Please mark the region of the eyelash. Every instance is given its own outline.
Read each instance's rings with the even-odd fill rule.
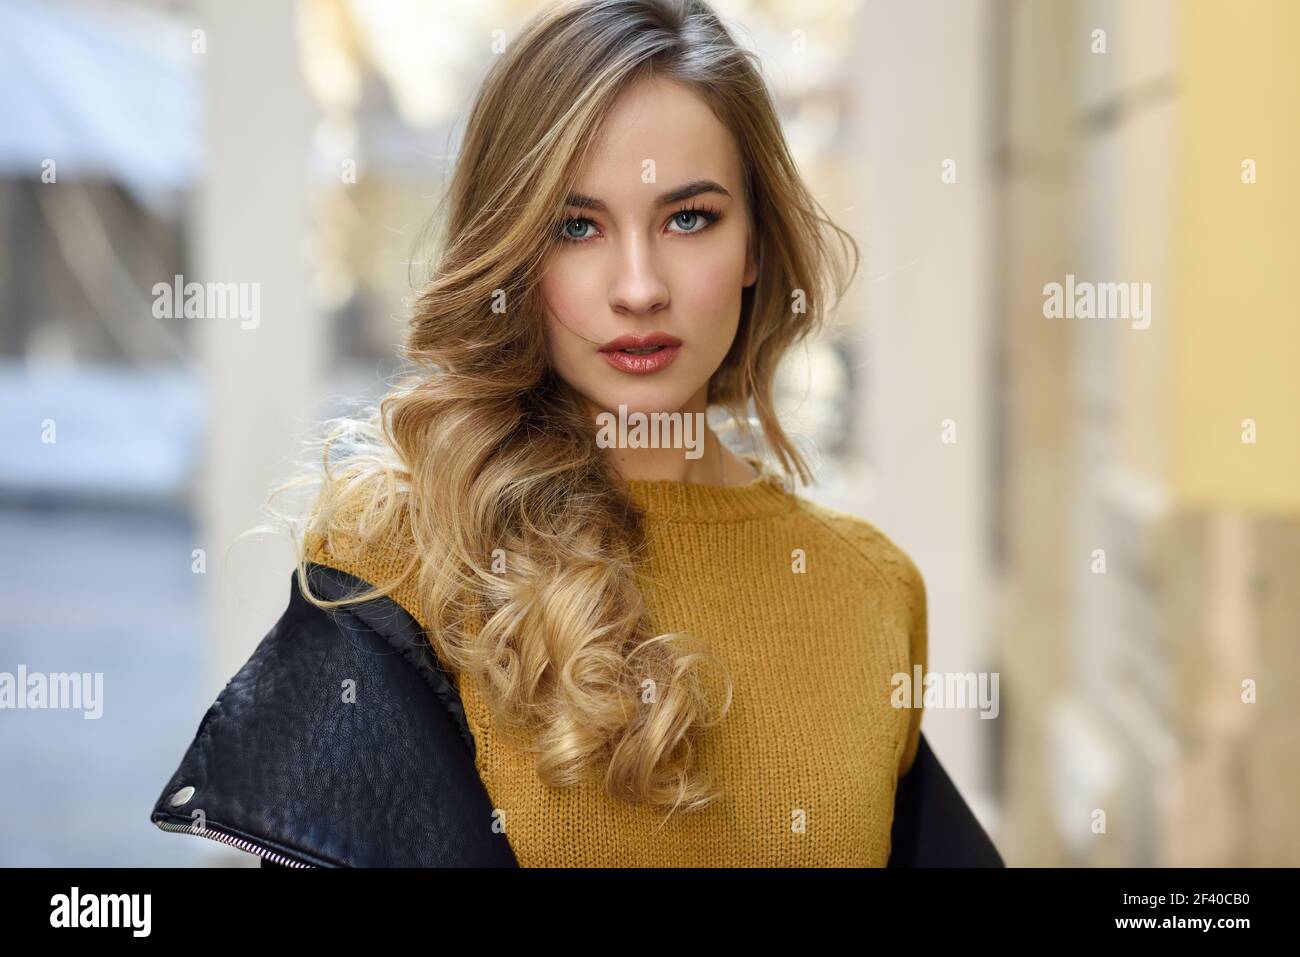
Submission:
[[[697,214],[704,219],[705,224],[699,228],[688,231],[676,231],[678,235],[689,236],[701,233],[709,229],[721,219],[721,211],[716,209],[692,205],[675,211],[669,218],[669,222],[680,216],[689,213]],[[561,222],[558,229],[559,236],[563,241],[576,245],[584,244],[591,241],[594,237],[589,237],[578,239],[571,237],[567,232],[568,226],[574,223],[590,223],[595,226],[595,222],[585,217],[566,217]]]

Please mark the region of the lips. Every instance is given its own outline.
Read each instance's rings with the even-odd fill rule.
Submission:
[[[654,372],[666,367],[676,358],[682,342],[676,337],[660,332],[654,332],[645,336],[627,335],[620,336],[605,344],[599,351],[603,358],[616,369],[631,374],[644,374]]]
[[[601,352],[636,350],[648,349],[654,347],[678,347],[682,344],[680,339],[662,332],[654,332],[645,336],[627,335],[620,336],[607,343],[601,348]]]

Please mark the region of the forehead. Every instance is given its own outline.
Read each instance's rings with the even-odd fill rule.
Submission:
[[[704,178],[714,179],[739,196],[741,173],[740,157],[731,133],[716,117],[706,102],[686,85],[660,78],[640,80],[621,95],[594,139],[578,177],[578,190],[611,203],[648,200],[663,190],[686,181]],[[647,184],[642,176],[648,159],[654,162],[655,179]]]

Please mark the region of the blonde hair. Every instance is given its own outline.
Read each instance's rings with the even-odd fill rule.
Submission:
[[[435,272],[416,300],[402,353],[415,369],[362,416],[331,420],[311,481],[321,485],[297,553],[303,595],[323,609],[390,594],[414,575],[428,638],[444,668],[471,676],[501,728],[517,732],[534,755],[541,780],[562,787],[600,775],[607,793],[621,800],[684,810],[702,809],[720,794],[692,761],[696,737],[726,714],[732,695],[714,717],[700,675],[712,656],[682,633],[656,634],[636,581],[645,544],[642,514],[596,443],[593,424],[581,398],[548,368],[538,281],[585,151],[622,90],[645,76],[683,82],[706,100],[739,146],[758,265],[758,280],[744,291],[736,340],[708,387],[709,403],[724,406],[748,432],[751,406],[780,469],[809,482],[808,468],[774,415],[772,399],[776,366],[787,349],[818,327],[833,288],[838,299],[857,268],[857,243],[827,219],[802,182],[752,53],[741,49],[708,5],[700,0],[590,0],[551,7],[531,20],[489,71],[473,106],[444,204],[448,206]],[[307,537],[330,543],[412,544],[399,575],[347,600],[328,602],[306,589]],[[834,230],[853,251],[853,274],[832,254],[826,230]],[[491,559],[498,548],[507,556],[507,574],[494,574]],[[642,700],[645,681],[653,681],[653,701]],[[271,499],[303,479],[279,485]]]

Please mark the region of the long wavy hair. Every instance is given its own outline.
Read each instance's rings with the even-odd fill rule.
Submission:
[[[596,442],[595,426],[580,396],[549,369],[539,283],[585,152],[622,90],[650,75],[682,82],[703,98],[732,134],[741,156],[759,278],[744,291],[737,335],[707,392],[753,440],[751,414],[785,477],[811,481],[809,469],[773,414],[774,375],[784,352],[815,329],[857,271],[857,244],[827,218],[802,181],[753,53],[743,50],[703,0],[585,0],[551,7],[533,18],[489,70],[473,105],[449,184],[435,267],[415,301],[402,355],[413,370],[362,414],[330,419],[313,444],[311,472],[278,486],[270,498],[307,481],[321,490],[306,516],[292,521],[302,594],[323,609],[391,594],[413,577],[428,638],[443,668],[472,678],[498,726],[533,753],[540,780],[557,787],[597,779],[616,799],[687,811],[705,807],[721,793],[693,761],[699,736],[727,712],[733,691],[728,677],[723,705],[715,715],[701,675],[712,656],[688,634],[656,632],[638,585],[645,547],[644,515]],[[307,588],[307,540],[313,536],[338,550],[362,546],[399,550],[393,576],[365,593],[331,603]]]

